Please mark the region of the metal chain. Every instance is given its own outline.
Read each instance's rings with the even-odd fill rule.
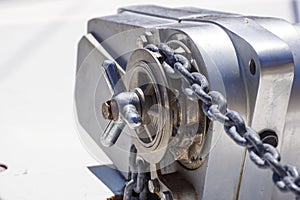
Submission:
[[[270,168],[273,172],[273,181],[278,188],[282,191],[288,191],[292,192],[296,195],[296,199],[300,199],[300,179],[299,172],[295,166],[280,163],[280,155],[277,149],[271,145],[263,143],[256,131],[246,125],[242,117],[236,112],[227,108],[227,101],[221,93],[217,91],[209,91],[209,84],[205,76],[198,72],[191,72],[191,65],[187,58],[174,52],[167,44],[161,43],[160,45],[156,46],[152,44],[147,45],[145,48],[151,51],[160,53],[163,57],[162,65],[167,75],[171,78],[182,78],[182,87],[183,91],[187,96],[188,98],[202,101],[202,107],[203,111],[208,118],[213,121],[218,121],[224,125],[224,129],[227,134],[233,141],[239,145],[247,148],[251,160],[260,168]]]
[[[133,193],[134,191],[138,195],[138,199],[141,200],[146,200],[147,198],[148,192],[148,188],[146,187],[147,183],[146,170],[147,172],[149,167],[148,164],[141,157],[137,157],[137,150],[136,148],[133,144],[130,149],[129,162],[130,179],[125,186],[124,191],[124,195],[123,200],[133,200]]]

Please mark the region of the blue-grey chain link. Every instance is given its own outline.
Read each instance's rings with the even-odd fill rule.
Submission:
[[[157,46],[152,44],[147,45],[145,48],[151,51],[160,53],[163,57],[162,65],[167,75],[171,78],[177,79],[182,78],[182,89],[188,98],[202,101],[202,107],[203,111],[208,118],[213,121],[217,121],[224,124],[224,130],[231,139],[239,145],[247,148],[251,160],[260,168],[270,168],[273,172],[273,176],[272,178],[275,185],[282,191],[288,191],[293,192],[298,200],[300,199],[300,179],[299,172],[295,166],[280,163],[280,155],[277,149],[271,145],[263,143],[256,131],[246,125],[242,117],[236,112],[227,108],[227,101],[221,93],[216,91],[209,91],[209,84],[205,76],[198,72],[191,72],[191,65],[187,58],[174,52],[167,44],[162,43]]]

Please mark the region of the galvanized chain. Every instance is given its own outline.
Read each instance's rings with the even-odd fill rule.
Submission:
[[[271,145],[262,142],[258,133],[254,130],[246,125],[242,117],[236,112],[227,108],[227,101],[221,93],[217,91],[209,91],[209,84],[205,76],[198,72],[191,72],[191,65],[187,58],[174,52],[167,44],[163,43],[157,46],[150,44],[145,47],[145,48],[151,51],[160,53],[163,57],[162,65],[166,73],[170,78],[174,78],[176,79],[181,78],[183,91],[187,96],[188,98],[202,101],[202,107],[203,111],[210,120],[222,123],[225,131],[230,138],[239,145],[247,148],[251,160],[260,168],[270,168],[273,172],[273,181],[278,188],[282,191],[288,191],[292,192],[296,195],[296,199],[300,199],[300,179],[299,172],[295,166],[280,163],[280,155],[277,149]]]
[[[130,170],[129,168],[130,174],[130,179],[125,186],[123,200],[133,200],[133,193],[134,191],[138,195],[138,199],[141,200],[146,200],[148,195],[147,180],[146,172],[148,171],[149,166],[141,157],[137,157],[137,150],[136,148],[133,144],[130,149],[129,164]]]

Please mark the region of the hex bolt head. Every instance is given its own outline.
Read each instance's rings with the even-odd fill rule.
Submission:
[[[148,188],[151,193],[158,193],[160,190],[160,185],[158,180],[156,179],[152,179],[154,180],[149,180],[148,183]]]

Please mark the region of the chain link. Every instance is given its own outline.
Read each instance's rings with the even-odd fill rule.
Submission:
[[[137,150],[136,148],[133,144],[130,149],[129,161],[129,165],[130,179],[126,184],[124,189],[124,193],[123,200],[132,200],[133,198],[133,193],[139,194],[138,195],[138,199],[141,200],[146,200],[148,195],[147,180],[146,172],[149,171],[149,167],[148,163],[143,160],[142,158],[137,156]]]
[[[187,58],[174,52],[167,44],[162,43],[157,46],[150,44],[145,47],[147,49],[151,51],[160,53],[163,57],[162,65],[167,75],[171,78],[177,79],[182,78],[182,89],[188,98],[195,100],[202,100],[202,107],[203,111],[208,118],[213,121],[218,121],[224,125],[224,129],[227,134],[233,141],[239,145],[247,148],[251,160],[260,168],[270,168],[273,172],[273,176],[272,178],[275,185],[282,191],[289,191],[295,193],[296,199],[300,199],[300,178],[299,173],[295,166],[280,164],[280,155],[277,149],[271,145],[262,142],[258,133],[246,125],[243,119],[238,113],[227,108],[227,100],[220,92],[214,91],[209,91],[209,84],[205,76],[198,72],[191,72],[191,65]]]

